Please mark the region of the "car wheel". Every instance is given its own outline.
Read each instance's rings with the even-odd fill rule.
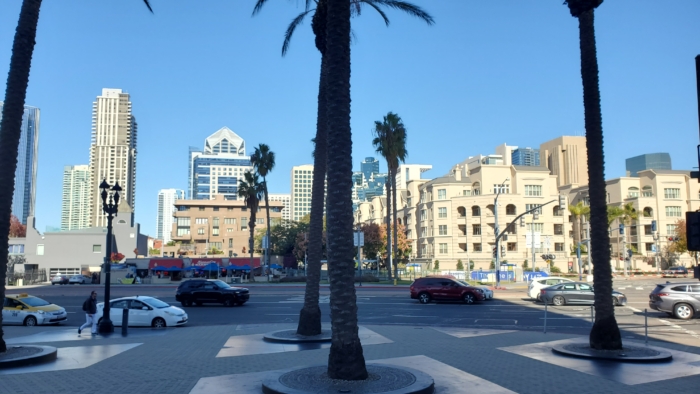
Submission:
[[[566,304],[564,297],[558,295],[553,298],[553,304],[557,306],[562,306]]]
[[[24,325],[27,326],[32,327],[37,325],[37,319],[33,316],[28,316],[24,321]]]
[[[542,301],[541,296],[541,295],[542,294],[538,293],[535,298],[536,300],[536,301],[540,302]]]
[[[420,293],[418,297],[419,302],[423,304],[427,304],[431,302],[431,298],[430,294],[426,293]]]
[[[464,303],[469,304],[473,304],[475,301],[473,294],[469,293],[465,293],[463,296],[463,299]]]
[[[620,304],[619,300],[615,297],[613,297],[613,306],[618,307],[616,306],[620,306]]]
[[[55,285],[55,283],[53,282],[50,284]]]
[[[152,323],[152,327],[157,328],[164,328],[166,327],[166,323],[165,320],[159,317],[158,317],[154,319]]]
[[[693,308],[689,305],[684,303],[678,303],[674,308],[674,313],[675,317],[680,319],[687,320],[691,319],[693,316],[694,312]]]
[[[234,305],[234,301],[232,297],[228,297],[224,299],[223,305],[226,307],[232,307]]]
[[[195,302],[196,306],[202,306],[202,302],[198,301]]]
[[[246,301],[238,301],[237,300],[236,305],[241,306],[243,306],[245,302]]]

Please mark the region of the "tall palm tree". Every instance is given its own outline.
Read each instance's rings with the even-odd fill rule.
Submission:
[[[319,306],[319,289],[322,253],[324,203],[326,184],[327,152],[327,117],[326,113],[327,103],[326,82],[327,78],[326,45],[326,28],[328,0],[306,0],[305,10],[292,20],[286,31],[282,51],[283,56],[287,53],[294,31],[303,21],[305,17],[313,12],[311,27],[315,38],[315,45],[321,54],[321,64],[318,99],[316,135],[314,139],[314,171],[312,183],[312,190],[311,215],[309,233],[309,243],[307,263],[307,277],[304,304],[301,310],[297,333],[306,336],[317,335],[321,333],[321,312]],[[400,10],[422,19],[430,25],[434,23],[433,18],[419,7],[404,1],[390,0],[350,0],[348,5],[351,9],[351,14],[360,15],[363,4],[371,7],[377,11],[388,27],[390,21],[379,6],[384,6]],[[253,15],[259,12],[268,0],[258,0],[253,11]],[[311,9],[312,2],[317,6]]]
[[[378,153],[386,159],[388,171],[387,188],[387,248],[389,259],[390,271],[393,265],[395,277],[398,272],[397,265],[393,261],[393,252],[397,250],[397,241],[398,237],[396,223],[397,219],[396,194],[396,178],[399,162],[404,162],[408,153],[406,149],[406,129],[400,117],[396,114],[390,112],[383,117],[383,121],[375,121],[375,127],[374,131],[375,137],[372,142]],[[390,232],[393,225],[393,234],[394,244],[392,249],[391,241],[392,237]],[[390,218],[393,212],[393,224]]]
[[[583,218],[588,216],[590,213],[590,207],[584,205],[582,201],[580,201],[575,205],[569,205],[568,208],[570,212],[574,217],[573,225],[574,243],[576,247],[581,243],[583,228]]]
[[[252,154],[250,159],[253,166],[257,172],[263,179],[262,185],[263,185],[266,209],[267,235],[266,258],[265,265],[269,268],[270,262],[270,228],[271,230],[269,200],[268,189],[266,181],[266,177],[273,169],[275,165],[275,153],[271,151],[268,145],[262,143],[254,149],[254,153]]]
[[[614,314],[613,303],[611,302],[612,292],[612,275],[610,263],[610,240],[607,228],[607,210],[604,171],[604,158],[602,121],[594,24],[594,11],[604,0],[565,0],[572,16],[578,19],[585,123],[588,158],[588,171],[591,214],[591,237],[593,248],[595,303],[596,318],[589,337],[590,346],[595,349],[617,350],[622,348],[621,335]]]
[[[259,201],[263,198],[264,190],[263,184],[259,182],[258,175],[255,173],[247,170],[244,174],[244,178],[240,183],[238,187],[238,196],[244,199],[244,203],[250,212],[249,223],[248,221],[249,231],[249,239],[250,261],[251,269],[254,268],[253,260],[254,246],[254,238],[257,212],[259,208]],[[255,275],[251,275],[251,279],[253,279]]]

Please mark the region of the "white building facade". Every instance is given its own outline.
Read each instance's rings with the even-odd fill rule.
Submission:
[[[283,222],[287,222],[287,221],[291,220],[291,195],[282,193],[269,193],[269,201],[278,201],[283,203],[284,207],[281,213]]]
[[[90,191],[91,187],[90,178],[90,165],[64,166],[62,193],[61,231],[65,231],[76,230],[90,227]]]
[[[156,234],[156,238],[163,240],[163,243],[166,244],[171,241],[171,232],[174,221],[173,215],[175,211],[175,202],[185,198],[185,194],[184,190],[176,189],[161,189],[158,194]]]
[[[131,223],[133,223],[133,212],[135,208],[137,125],[135,118],[132,113],[132,105],[129,94],[124,92],[120,89],[111,89],[105,88],[93,103],[92,112],[92,140],[90,150],[90,217],[91,227],[106,227],[107,219],[103,212],[99,186],[105,179],[111,186],[118,182],[122,189],[121,196],[120,211],[131,216]]]
[[[311,207],[312,189],[314,166],[310,164],[292,167],[290,175],[291,185],[290,207],[291,211],[290,216],[292,221],[298,221],[308,214],[310,214]],[[326,195],[326,185],[324,185],[324,202]],[[325,202],[324,204],[324,213],[325,211]]]

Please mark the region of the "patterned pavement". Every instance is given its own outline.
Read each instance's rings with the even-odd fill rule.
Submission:
[[[58,361],[51,364],[0,371],[0,393],[193,393],[261,393],[260,383],[267,372],[327,363],[328,346],[297,346],[262,342],[263,333],[296,327],[290,323],[168,328],[163,330],[130,329],[127,338],[117,334],[107,337],[78,337],[75,330],[62,327],[43,328],[30,335],[25,335],[34,329],[19,327],[7,331],[5,338],[11,346],[27,342],[58,347]],[[500,330],[486,330],[440,327],[418,327],[398,325],[366,325],[360,329],[365,359],[369,362],[405,366],[429,373],[435,380],[437,393],[623,393],[696,392],[700,386],[700,348],[661,342],[649,343],[673,352],[674,360],[666,364],[624,364],[564,358],[550,352],[548,342],[582,339],[577,335]]]

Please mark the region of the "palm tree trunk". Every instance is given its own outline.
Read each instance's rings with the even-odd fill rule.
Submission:
[[[325,55],[322,55],[319,87],[317,117],[317,127],[315,139],[314,158],[314,170],[312,184],[312,196],[310,216],[309,241],[308,245],[306,285],[304,300],[304,304],[300,312],[297,334],[308,336],[321,334],[321,311],[319,305],[319,289],[321,269],[323,226],[323,216],[325,183],[327,168],[327,124],[326,83],[327,75]]]
[[[392,169],[393,174],[390,174],[391,179],[392,183],[392,196],[393,218],[393,224],[394,246],[393,251],[395,257],[398,257],[398,239],[397,216],[397,202],[396,192],[397,194],[396,185],[396,180],[397,168]],[[398,258],[393,260],[394,272],[394,277],[398,279]]]
[[[251,282],[255,282],[254,276],[254,269],[255,271],[254,262],[254,256],[253,258],[254,250],[254,235],[255,219],[255,215],[251,213],[251,218],[249,222],[249,230],[250,234],[249,239],[250,263],[251,269],[251,273],[250,278]]]
[[[391,218],[391,180],[387,178],[386,184],[387,194],[386,203],[387,209],[385,221],[386,225],[387,243],[386,249],[387,251],[387,265],[388,279],[392,281],[392,272],[393,266],[392,251]],[[388,175],[390,179],[391,170],[388,169]],[[387,160],[388,168],[390,163]]]
[[[580,46],[585,118],[586,140],[588,155],[588,170],[591,211],[591,240],[595,255],[593,259],[594,270],[595,306],[596,318],[589,337],[590,347],[597,349],[622,349],[621,335],[615,318],[612,300],[612,275],[610,263],[610,241],[607,229],[607,211],[604,166],[603,136],[595,36],[594,27],[594,11],[591,9],[580,14],[579,18]]]
[[[357,308],[354,278],[353,216],[351,195],[352,187],[352,143],[350,123],[350,0],[328,0],[327,43],[328,78],[327,82],[328,148],[334,154],[329,156],[328,163],[327,225],[329,230],[328,243],[328,251],[332,337],[328,366],[328,376],[332,379],[355,380],[365,380],[368,376],[362,347],[358,334]]]
[[[265,196],[266,212],[267,217],[266,218],[267,226],[266,233],[267,237],[266,254],[266,266],[269,267],[270,263],[270,236],[271,232],[270,211],[268,194],[268,190],[266,181],[266,177],[263,177],[263,183]]]
[[[12,201],[15,185],[15,173],[17,166],[18,147],[21,134],[21,127],[27,88],[38,23],[41,0],[24,0],[21,9],[18,24],[14,38],[11,61],[8,74],[7,84],[0,128],[0,163],[2,170],[0,174],[0,182],[3,186],[0,190],[0,299],[5,299],[5,285],[7,270],[10,223]],[[7,351],[2,324],[2,317],[0,313],[0,354]]]

